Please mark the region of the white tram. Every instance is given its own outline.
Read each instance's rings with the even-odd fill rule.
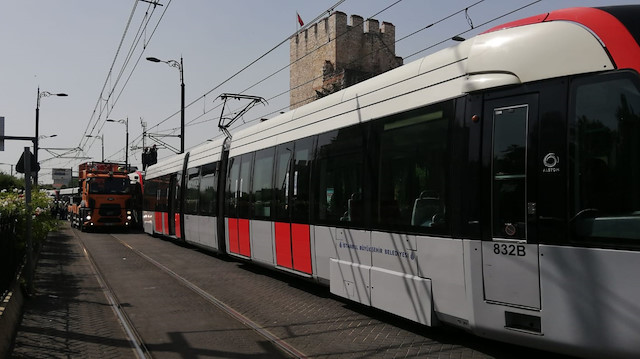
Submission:
[[[449,48],[234,134],[230,140],[212,142],[149,167],[145,178],[144,227],[147,233],[174,237],[205,248],[328,284],[333,294],[433,327],[442,323],[457,326],[483,337],[586,357],[640,357],[640,185],[640,34],[635,24],[640,15],[640,6],[564,9],[501,26]]]

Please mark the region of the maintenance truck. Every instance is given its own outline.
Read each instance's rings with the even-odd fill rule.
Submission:
[[[129,227],[132,222],[132,213],[133,201],[128,170],[123,164],[102,162],[87,162],[79,165],[79,191],[75,201],[69,207],[70,220],[73,226],[83,231],[90,229],[109,227]]]

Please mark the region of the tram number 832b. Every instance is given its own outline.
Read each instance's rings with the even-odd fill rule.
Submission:
[[[495,243],[493,247],[493,251],[495,254],[502,255],[517,256],[522,257],[526,256],[526,251],[524,245],[509,244],[499,243]]]

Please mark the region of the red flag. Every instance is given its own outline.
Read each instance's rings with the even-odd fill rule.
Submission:
[[[297,15],[297,19],[300,26],[304,26],[304,22],[303,21],[298,13],[296,13]]]

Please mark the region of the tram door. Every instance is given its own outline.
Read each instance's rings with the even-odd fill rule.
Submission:
[[[276,182],[276,198],[274,232],[274,243],[276,258],[276,265],[282,267],[309,274],[312,274],[312,266],[309,217],[309,194],[310,172],[313,144],[313,138],[306,138],[283,144],[278,146],[276,157],[277,161],[275,178]]]
[[[168,220],[167,226],[165,226],[165,234],[172,235],[176,235],[176,225],[175,218],[176,220],[175,212],[176,214],[177,192],[177,176],[174,174],[170,175],[168,193],[168,205],[167,203],[168,216],[167,220]]]
[[[172,234],[176,236],[177,238],[184,239],[182,235],[182,228],[183,224],[182,217],[182,205],[181,200],[182,172],[178,172],[172,176],[172,192],[171,196],[172,200],[171,207],[172,205]]]
[[[247,257],[251,257],[250,223],[249,219],[250,213],[250,202],[251,170],[253,159],[253,154],[246,154],[229,159],[229,165],[230,167],[228,179],[226,211],[227,218],[228,248],[230,253],[241,255]]]
[[[538,117],[538,95],[528,95],[485,101],[483,121],[483,186],[485,207],[482,251],[485,301],[531,308],[540,308],[540,297],[538,247],[536,237],[536,190],[535,185],[536,133]]]

